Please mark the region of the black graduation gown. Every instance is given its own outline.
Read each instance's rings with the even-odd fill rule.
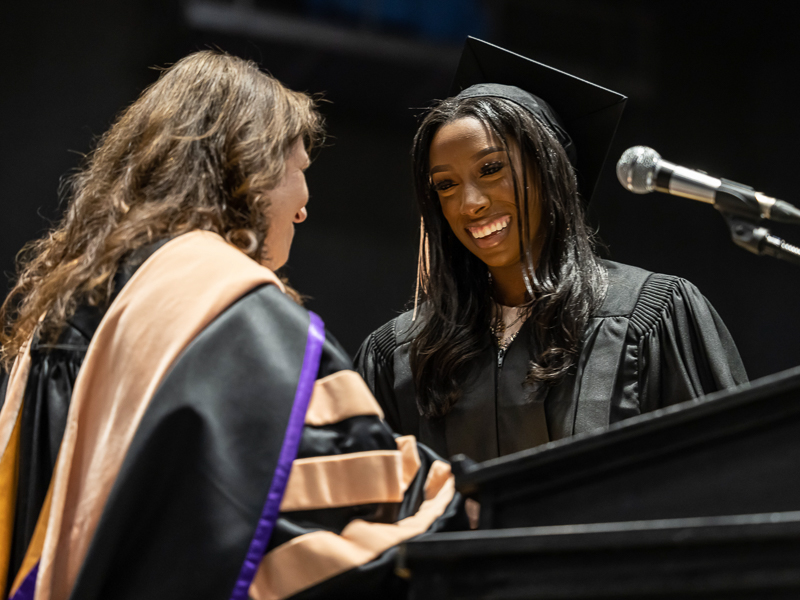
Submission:
[[[270,483],[269,468],[284,439],[286,403],[278,400],[283,384],[290,399],[295,394],[293,386],[305,362],[309,313],[272,285],[263,285],[242,296],[205,327],[176,360],[154,394],[118,474],[70,598],[229,598],[240,578],[240,569],[260,518]],[[20,418],[20,459],[8,584],[9,588],[32,536],[54,469],[78,372],[105,311],[81,306],[53,345],[33,340],[31,362]],[[443,464],[426,447],[414,445],[420,466],[399,502],[345,503],[308,510],[281,511],[264,551],[267,555],[302,536],[324,531],[339,535],[353,519],[390,524],[416,514],[425,500],[433,463]],[[378,415],[348,417],[319,426],[303,426],[296,459],[343,456],[397,450],[396,437]],[[405,583],[392,574],[396,546],[357,567],[298,591],[301,598],[322,598],[346,592],[349,597],[403,597]],[[350,359],[331,335],[326,335],[320,353],[316,381],[353,369]],[[464,524],[457,493],[442,514],[426,525],[427,532]],[[138,265],[162,244],[150,247],[117,276],[117,290],[126,285]],[[380,477],[385,474],[364,472],[363,477]]]
[[[601,427],[652,410],[746,382],[747,377],[734,342],[718,314],[692,283],[677,277],[652,273],[633,267],[605,260],[609,283],[604,303],[588,323],[577,365],[557,386],[526,386],[524,382],[535,344],[528,323],[509,347],[501,363],[495,346],[479,358],[462,388],[463,395],[448,415],[435,420],[419,416],[409,361],[409,348],[419,324],[412,323],[412,312],[406,312],[369,335],[356,355],[356,364],[384,410],[388,424],[396,431],[413,435],[446,457],[462,453],[479,462]]]

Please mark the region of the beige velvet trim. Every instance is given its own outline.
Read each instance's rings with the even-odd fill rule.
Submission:
[[[14,525],[19,467],[19,451],[21,412],[25,387],[30,369],[30,361],[29,344],[26,343],[22,348],[11,370],[3,406],[0,412],[0,590],[4,591],[9,577],[13,577],[14,573],[8,573]]]
[[[0,456],[5,452],[17,421],[18,414],[21,408],[31,364],[30,351],[30,342],[27,342],[21,349],[12,367],[8,382],[5,399],[0,412]]]
[[[253,600],[274,600],[290,596],[339,574],[372,561],[388,549],[428,530],[435,520],[441,516],[454,497],[455,491],[454,481],[448,464],[437,460],[431,466],[425,485],[425,499],[416,514],[393,524],[372,523],[356,519],[346,526],[340,535],[326,531],[317,531],[297,537],[276,548],[263,558],[249,591]]]
[[[13,537],[19,470],[19,454],[21,427],[21,411],[19,411],[17,419],[5,451],[0,458],[0,589],[4,590],[7,583],[7,578],[14,574],[9,572],[10,553]]]
[[[305,419],[305,424],[315,426],[322,426],[337,423],[345,419],[357,416],[369,416],[373,415],[383,419],[383,412],[366,384],[358,373],[348,370],[343,370],[320,379],[316,382]]]
[[[407,436],[397,443],[399,450],[357,452],[340,455],[296,459],[293,463],[286,489],[280,508],[281,512],[319,509],[377,503],[392,503],[401,502],[405,491],[419,469],[420,462],[413,436]]]
[[[404,493],[416,476],[421,465],[417,447],[416,438],[412,435],[395,438],[395,442],[403,458],[403,482],[402,487]]]
[[[51,504],[53,486],[50,484],[48,490],[37,520],[33,535],[30,541],[21,565],[11,587],[9,597],[13,597],[27,576],[40,560],[42,550],[46,532],[47,521],[49,516]]]
[[[67,600],[84,559],[105,503],[131,441],[152,396],[167,371],[184,348],[203,328],[232,303],[259,284],[270,283],[283,288],[276,276],[213,233],[196,231],[172,240],[159,249],[140,267],[109,308],[91,342],[75,384],[64,435],[54,475],[52,503],[37,580],[35,600]]]

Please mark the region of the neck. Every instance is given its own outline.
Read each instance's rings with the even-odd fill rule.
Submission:
[[[488,267],[492,276],[493,294],[498,303],[508,306],[518,306],[526,303],[529,299],[522,274],[521,265],[518,264],[510,267]]]

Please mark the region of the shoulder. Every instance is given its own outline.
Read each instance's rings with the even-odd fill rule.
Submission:
[[[602,309],[595,315],[599,317],[624,316],[628,317],[633,327],[641,332],[648,331],[668,314],[672,314],[677,305],[694,306],[705,306],[709,303],[694,284],[678,276],[651,272],[640,268],[609,261],[602,261],[608,272],[608,288]]]
[[[222,348],[248,349],[247,353],[253,357],[266,358],[291,355],[303,358],[312,321],[308,311],[291,300],[276,286],[268,284],[258,286],[241,296],[229,305],[205,325],[193,341],[193,345],[204,344],[211,355],[218,355]]]
[[[240,297],[219,315],[217,319],[233,316],[249,320],[261,318],[266,314],[274,315],[270,322],[270,327],[274,327],[278,323],[282,324],[281,333],[305,333],[309,326],[311,313],[303,307],[297,304],[276,286],[269,283],[264,283],[254,288]]]
[[[420,309],[415,317],[413,310],[409,310],[392,319],[372,332],[366,339],[360,352],[368,350],[388,360],[398,348],[411,343],[418,333],[424,321],[424,317]]]
[[[632,313],[645,284],[653,273],[640,268],[611,261],[604,260],[600,262],[605,267],[608,279],[607,289],[603,303],[595,316],[599,317],[628,316]]]
[[[383,379],[387,381],[395,381],[395,376],[402,377],[410,373],[410,360],[409,351],[411,343],[419,332],[424,318],[419,310],[415,316],[413,311],[407,311],[392,319],[371,333],[364,341],[356,354],[354,361],[357,370],[375,391],[378,379]]]
[[[256,288],[229,307],[225,314],[238,338],[254,336],[261,343],[268,342],[285,346],[290,346],[304,353],[311,332],[312,322],[325,326],[321,319],[293,300],[274,285],[265,284]],[[332,334],[325,328],[319,375],[323,376],[342,370],[352,370],[352,363],[346,351]]]
[[[695,286],[686,280],[676,276],[653,272],[633,266],[604,260],[602,262],[608,273],[608,285],[604,301],[596,316],[600,317],[621,316],[634,317],[638,312],[658,310],[667,306],[675,292],[682,289],[694,295],[700,295]]]

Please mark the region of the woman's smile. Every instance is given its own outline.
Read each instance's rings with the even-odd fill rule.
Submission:
[[[488,219],[484,219],[480,222],[466,227],[466,229],[471,235],[475,244],[480,248],[490,248],[502,242],[509,235],[509,225],[512,219],[510,215],[503,215]]]

